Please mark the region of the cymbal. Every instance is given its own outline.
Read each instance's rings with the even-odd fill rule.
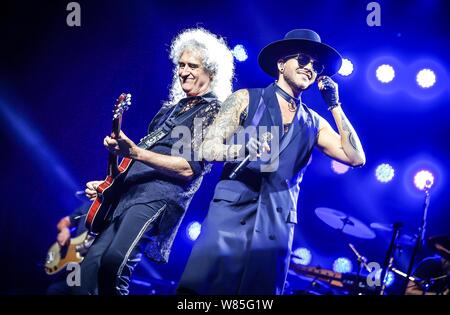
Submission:
[[[403,223],[399,222],[393,223],[393,224],[375,222],[370,224],[370,227],[373,229],[385,232],[392,232],[395,228],[400,229],[403,227]]]
[[[416,241],[416,236],[412,236],[408,234],[401,234],[398,239],[397,241],[397,245],[406,246],[414,246]]]
[[[365,239],[372,239],[376,236],[374,232],[368,227],[363,223],[357,219],[342,212],[331,208],[320,207],[315,209],[316,215],[325,223],[333,228],[341,231],[346,234]]]
[[[412,236],[408,234],[403,234],[401,232],[397,239],[396,244],[402,246],[414,246],[414,245],[416,241],[416,236]],[[394,229],[394,224],[390,224],[374,222],[374,223],[369,224],[372,229],[377,230],[381,232],[392,232]]]
[[[392,232],[393,230],[393,224],[388,224],[375,222],[370,224],[370,227],[373,229],[381,231]]]

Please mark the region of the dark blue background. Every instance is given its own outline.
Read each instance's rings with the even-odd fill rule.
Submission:
[[[296,228],[295,247],[306,246],[313,252],[312,263],[330,269],[335,258],[343,255],[356,261],[347,244],[351,242],[370,260],[382,263],[391,234],[378,232],[374,240],[364,240],[340,234],[315,217],[314,209],[323,206],[343,211],[365,222],[405,222],[404,232],[413,234],[419,225],[422,212],[423,195],[413,187],[412,178],[420,168],[432,169],[436,178],[429,211],[427,236],[450,232],[448,181],[448,121],[450,112],[448,68],[450,57],[448,10],[444,1],[380,1],[382,18],[380,28],[366,25],[366,1],[81,1],[81,27],[67,27],[67,1],[21,1],[2,2],[0,90],[0,131],[2,165],[0,227],[2,248],[0,293],[43,293],[50,280],[43,271],[42,265],[48,246],[54,241],[57,221],[81,203],[74,195],[88,181],[105,177],[107,153],[101,142],[110,129],[112,104],[121,91],[133,93],[133,106],[124,116],[123,129],[129,137],[137,141],[145,134],[147,124],[166,98],[172,75],[172,65],[167,55],[172,37],[182,29],[199,25],[225,37],[229,45],[244,44],[250,57],[245,63],[237,63],[234,89],[265,86],[272,80],[258,68],[256,58],[260,49],[270,42],[281,38],[292,28],[310,28],[316,30],[325,42],[335,47],[356,66],[350,77],[336,76],[344,109],[362,140],[367,157],[367,165],[338,176],[330,169],[330,160],[316,151],[302,184],[299,205],[299,223]],[[221,167],[217,164],[195,197],[177,236],[169,265],[157,265],[147,262],[137,270],[136,277],[145,280],[151,274],[166,280],[178,281],[193,243],[186,238],[185,227],[191,221],[204,219]],[[381,87],[373,77],[375,66],[392,57],[398,75],[393,85]],[[414,74],[422,64],[436,67],[438,84],[430,90],[419,89],[414,82]],[[305,93],[303,100],[333,124],[332,118],[315,87]],[[373,177],[376,165],[387,162],[395,167],[395,176],[390,183],[381,184]],[[411,251],[406,248],[396,259],[396,265],[404,269]],[[147,293],[137,285],[136,292]],[[425,250],[420,256],[431,254]]]

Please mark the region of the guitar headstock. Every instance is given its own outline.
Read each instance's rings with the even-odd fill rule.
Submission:
[[[113,119],[117,119],[117,118],[121,117],[124,112],[124,111],[128,110],[131,105],[131,94],[122,93],[117,99],[114,106],[113,115]]]

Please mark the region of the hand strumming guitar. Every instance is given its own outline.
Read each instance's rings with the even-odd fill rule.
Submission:
[[[65,246],[70,239],[71,235],[69,227],[71,226],[71,224],[69,216],[65,216],[67,217],[63,217],[59,222],[58,221],[57,228],[59,232],[57,236],[57,241],[60,246]]]

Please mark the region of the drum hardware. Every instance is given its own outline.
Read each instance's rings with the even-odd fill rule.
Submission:
[[[372,239],[376,236],[374,232],[361,221],[345,213],[331,208],[320,207],[315,209],[316,215],[325,223],[335,229],[345,234],[353,236],[359,238],[368,239]]]
[[[416,241],[414,247],[409,263],[407,271],[407,276],[404,282],[403,288],[402,292],[405,293],[407,288],[408,283],[408,279],[411,275],[415,259],[417,254],[422,246],[422,244],[425,239],[425,234],[427,219],[428,209],[430,201],[430,191],[432,183],[428,180],[424,187],[424,191],[425,197],[424,195],[423,214],[421,224],[418,230]]]
[[[361,274],[363,266],[368,272],[371,272],[371,268],[367,265],[367,258],[363,256],[358,252],[353,244],[349,243],[348,245],[356,256],[357,258],[358,266],[357,275],[357,279],[361,278]],[[356,281],[354,290],[357,294],[361,293],[359,292],[360,284],[359,286],[359,281]]]

